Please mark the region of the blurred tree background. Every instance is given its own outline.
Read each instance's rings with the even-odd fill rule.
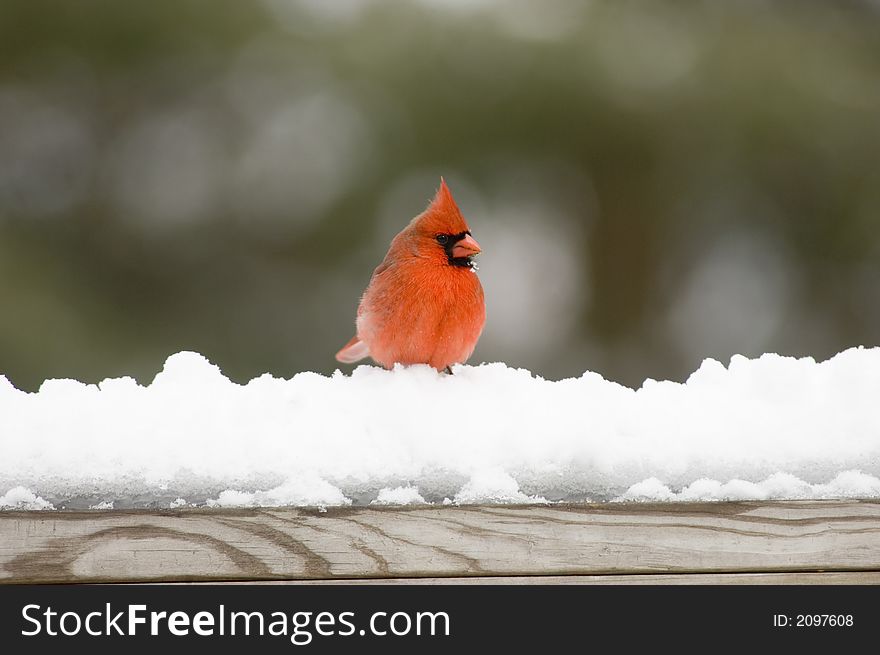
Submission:
[[[592,371],[633,386],[647,377],[681,380],[704,359],[774,352],[823,358],[852,345],[875,345],[880,332],[880,5],[876,1],[580,1],[184,0],[153,2],[3,0],[0,10],[0,370],[19,388],[34,390],[45,377],[72,377],[91,382],[128,373],[148,383],[169,354],[186,348],[202,352],[238,382],[268,371],[287,378],[302,370],[332,372],[335,352],[352,335],[357,300],[392,236],[423,209],[444,174],[484,251],[479,263],[490,317],[472,362],[503,361],[554,379]]]

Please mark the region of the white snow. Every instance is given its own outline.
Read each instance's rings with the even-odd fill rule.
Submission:
[[[384,488],[379,491],[376,499],[371,502],[371,504],[378,505],[399,505],[426,504],[425,500],[418,491],[418,488],[411,486],[400,486],[393,488]]]
[[[716,480],[700,478],[677,493],[655,477],[632,485],[618,500],[625,501],[662,501],[799,499],[857,498],[861,497],[870,498],[880,497],[880,479],[851,469],[838,474],[827,484],[809,484],[792,475],[785,473],[776,473],[757,483],[735,479],[723,484]]]
[[[53,505],[22,486],[17,486],[7,491],[3,496],[0,496],[0,509],[35,510],[54,509]]]
[[[252,493],[231,489],[223,490],[216,499],[207,499],[207,505],[221,507],[267,507],[290,506],[330,506],[351,504],[351,500],[345,497],[339,489],[313,474],[307,472],[290,479],[280,485],[266,491],[258,490]]]
[[[880,497],[880,348],[852,348],[824,362],[768,355],[752,360],[736,355],[727,366],[709,359],[684,383],[648,380],[636,391],[593,374],[552,382],[500,363],[455,367],[452,377],[421,365],[387,371],[369,365],[328,377],[306,372],[284,380],[265,375],[239,386],[199,354],[185,351],[172,356],[148,387],[126,376],[91,385],[72,380],[47,380],[36,393],[21,392],[0,375],[0,509],[216,506],[315,506],[438,503],[498,503]]]
[[[512,503],[520,504],[537,503],[547,503],[545,498],[534,496],[528,496],[520,491],[518,483],[511,475],[500,469],[494,468],[476,472],[462,487],[453,500],[457,504],[474,504],[491,503],[495,504]]]

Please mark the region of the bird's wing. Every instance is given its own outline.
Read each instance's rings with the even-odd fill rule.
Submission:
[[[355,336],[335,355],[336,359],[340,362],[348,364],[354,363],[369,356],[369,347]]]

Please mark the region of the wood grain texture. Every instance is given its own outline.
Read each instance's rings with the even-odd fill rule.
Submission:
[[[0,582],[212,581],[529,576],[560,576],[844,572],[854,576],[880,571],[880,501],[765,502],[382,508],[224,510],[192,509],[154,511],[0,512]],[[863,581],[877,582],[876,576],[862,576]]]
[[[255,583],[261,585],[435,585],[666,585],[776,585],[782,584],[805,585],[880,585],[880,572],[797,572],[793,573],[707,573],[651,574],[575,575],[549,576],[536,575],[520,576],[483,576],[435,578],[369,578],[347,579],[262,581]],[[208,584],[202,582],[148,583],[150,584],[193,585]],[[255,584],[251,582],[220,582],[224,585]]]

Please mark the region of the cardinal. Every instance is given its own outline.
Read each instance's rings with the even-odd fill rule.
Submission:
[[[427,364],[438,370],[452,373],[451,365],[468,361],[481,334],[486,318],[483,290],[473,260],[481,251],[442,177],[439,190],[425,211],[418,215],[393,239],[382,263],[375,269],[357,310],[356,334],[335,356],[341,363],[353,363],[368,357],[387,369],[396,364]]]

